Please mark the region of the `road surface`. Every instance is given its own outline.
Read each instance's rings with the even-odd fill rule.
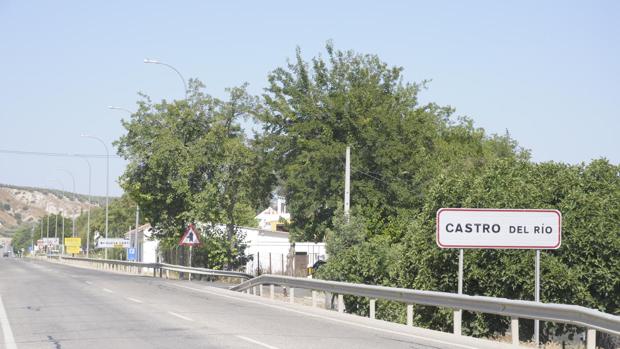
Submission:
[[[125,275],[28,259],[0,258],[0,347],[11,349],[50,348],[54,349],[113,348],[184,348],[339,348],[501,348],[500,344],[394,324],[326,310],[248,295],[210,286],[206,283],[159,279],[146,276]]]

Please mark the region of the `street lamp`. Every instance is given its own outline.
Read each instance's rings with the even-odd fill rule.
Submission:
[[[58,214],[55,214],[55,224],[54,237],[59,239],[59,243],[61,246],[63,241],[64,243],[64,215],[60,215],[62,216],[62,238],[58,238],[58,233],[57,234],[58,226]],[[63,182],[56,178],[53,182],[57,182],[60,186],[63,193],[63,198],[66,191]]]
[[[139,206],[140,205],[136,204],[136,224],[135,233],[131,238],[131,244],[132,248],[135,248],[135,255],[138,260],[140,255],[139,251],[140,249],[139,247],[140,245],[138,241],[138,237],[139,217]],[[108,106],[108,108],[114,110],[118,110],[126,112],[132,115],[133,113],[132,111],[126,108],[113,106]]]
[[[87,239],[86,244],[86,258],[89,258],[90,232],[90,222],[91,200],[91,178],[92,168],[90,163],[88,159],[83,157],[80,157],[87,163],[89,172],[88,179],[88,203],[87,224],[87,230],[86,235]]]
[[[171,69],[177,73],[177,74],[181,79],[183,83],[185,93],[185,97],[187,100],[188,91],[186,82],[183,76],[176,68],[169,64],[154,59],[150,59],[146,58],[148,59],[144,59],[144,63],[147,64],[156,64],[163,65]]]
[[[61,169],[57,170],[68,174],[72,177],[73,191],[74,199],[79,202],[77,199],[75,184],[75,177],[70,171],[63,169]],[[75,226],[75,214],[72,214],[72,237],[76,237]],[[64,228],[63,230],[63,237],[64,235]]]
[[[108,106],[108,109],[117,110],[125,111],[126,112],[130,114],[130,115],[134,113],[130,110],[126,108],[122,107],[112,106]]]
[[[86,134],[82,134],[81,137],[91,138],[96,140],[100,142],[104,147],[106,151],[106,199],[105,222],[105,237],[107,241],[108,235],[108,228],[109,194],[109,153],[108,148],[104,141],[97,137],[92,135]],[[104,259],[107,259],[107,248],[104,248]]]

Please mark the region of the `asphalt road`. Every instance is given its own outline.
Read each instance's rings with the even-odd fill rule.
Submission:
[[[12,349],[47,348],[59,349],[110,348],[311,348],[502,348],[501,344],[389,323],[336,312],[249,295],[209,286],[204,283],[161,279],[144,276],[126,275],[18,258],[0,258],[0,348]]]

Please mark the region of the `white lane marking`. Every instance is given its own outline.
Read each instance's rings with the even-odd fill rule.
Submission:
[[[168,313],[176,317],[183,319],[187,321],[194,321],[194,320],[190,318],[173,312],[169,311],[168,312]]]
[[[102,290],[109,293],[113,293],[115,292],[111,290],[106,288],[103,288]]]
[[[131,301],[137,303],[141,303],[139,304],[143,303],[142,301],[134,298],[128,297],[125,298]]]
[[[90,285],[94,284],[93,283],[89,281],[85,281],[86,284]]]
[[[5,349],[17,349],[17,347],[10,325],[2,300],[0,295],[0,325],[1,325],[4,339]]]
[[[238,335],[235,336],[235,337],[263,347],[265,348],[274,349],[278,349],[277,347],[252,339],[244,336]]]
[[[340,323],[347,325],[355,326],[376,331],[403,336],[413,338],[449,345],[453,347],[457,347],[469,349],[477,349],[479,348],[466,345],[431,338],[419,335],[410,334],[371,326],[347,321],[333,318],[316,314],[313,314],[281,306],[261,302],[234,296],[227,295],[219,293],[176,284],[170,282],[169,285],[214,295],[236,300],[247,302],[282,310],[297,313],[303,315]]]

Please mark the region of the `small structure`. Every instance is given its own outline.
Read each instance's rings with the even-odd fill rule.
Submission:
[[[247,245],[245,252],[246,255],[251,258],[246,265],[246,272],[257,275],[262,273],[301,276],[307,275],[307,268],[312,266],[319,260],[325,260],[327,257],[325,249],[325,243],[302,242],[292,243],[289,240],[289,232],[242,227],[238,230],[245,235],[245,241]]]
[[[272,202],[271,206],[266,209],[257,215],[255,218],[258,222],[259,228],[264,230],[279,231],[287,231],[286,226],[290,221],[290,214],[287,212],[286,205],[284,198],[280,197],[276,197]]]
[[[157,250],[159,245],[159,241],[151,238],[154,232],[150,224],[147,223],[135,229],[135,228],[125,233],[125,237],[130,240],[131,244],[136,250],[136,261],[148,263],[153,263],[157,262]]]

